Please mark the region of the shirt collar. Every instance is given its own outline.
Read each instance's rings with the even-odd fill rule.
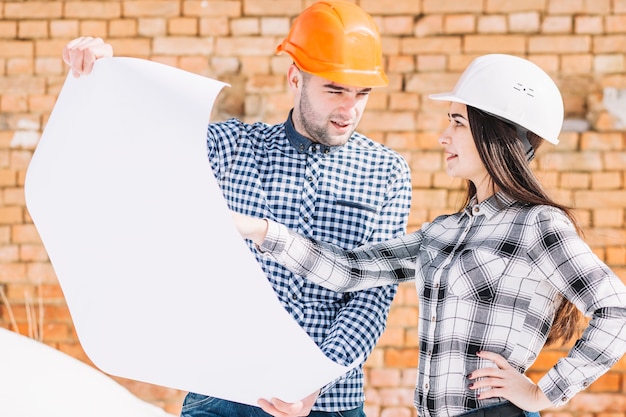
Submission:
[[[489,220],[501,211],[509,207],[515,203],[515,200],[503,192],[498,192],[487,199],[480,203],[476,203],[476,196],[473,197],[463,212],[470,217],[483,215]]]
[[[295,150],[299,153],[317,153],[326,154],[338,150],[341,146],[332,146],[322,145],[314,142],[297,132],[293,124],[292,117],[292,109],[285,123],[285,132],[289,141]]]

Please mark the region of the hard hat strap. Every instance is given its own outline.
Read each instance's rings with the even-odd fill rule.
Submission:
[[[532,161],[535,155],[535,151],[530,142],[527,135],[529,130],[509,120],[502,117],[486,111],[482,110],[481,111],[504,122],[514,127],[515,127],[518,136],[524,146],[526,158],[528,162]]]
[[[525,152],[527,161],[529,162],[533,160],[535,155],[535,152],[527,136],[528,130],[514,123],[519,138],[520,138],[525,148]]]

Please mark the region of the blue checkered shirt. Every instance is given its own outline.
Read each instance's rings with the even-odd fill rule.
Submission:
[[[208,154],[212,168],[228,204],[232,210],[255,217],[275,220],[307,236],[348,249],[370,242],[380,242],[405,233],[411,198],[410,172],[407,163],[398,153],[355,132],[345,146],[328,147],[313,143],[296,132],[289,118],[286,123],[271,126],[263,123],[247,124],[235,119],[224,122],[210,124],[208,132]],[[275,261],[256,254],[281,303],[328,357],[345,366],[360,357],[367,358],[385,327],[389,308],[397,289],[396,284],[350,293],[341,293],[328,290],[292,273]],[[362,365],[326,387],[314,406],[313,410],[336,411],[356,408],[364,402]]]
[[[328,246],[323,247],[290,231],[284,226],[271,223],[266,239],[260,248],[296,272],[334,290],[355,289],[415,279],[420,302],[419,317],[420,351],[415,403],[419,417],[448,417],[502,401],[498,399],[478,400],[478,391],[469,389],[466,375],[479,368],[496,365],[475,353],[482,350],[502,354],[519,372],[525,372],[535,360],[545,343],[554,315],[563,295],[592,320],[566,358],[562,359],[537,383],[554,405],[561,405],[604,373],[626,353],[626,288],[620,279],[603,264],[576,233],[574,227],[562,211],[546,206],[532,206],[516,202],[503,194],[496,195],[479,204],[472,204],[460,213],[439,217],[416,232],[378,245],[347,252]]]

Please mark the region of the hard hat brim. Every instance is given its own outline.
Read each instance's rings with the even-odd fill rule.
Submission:
[[[502,112],[496,108],[489,108],[485,105],[479,106],[456,95],[454,91],[450,92],[431,94],[428,97],[433,100],[440,101],[456,102],[477,108],[507,121],[521,126],[525,128],[524,126],[513,118],[506,114],[501,114]],[[542,135],[537,132],[533,132],[552,144],[557,145],[559,142],[558,136],[546,135]]]

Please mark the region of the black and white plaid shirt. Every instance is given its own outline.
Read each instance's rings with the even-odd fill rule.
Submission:
[[[477,400],[477,392],[469,389],[467,375],[476,369],[494,364],[475,355],[481,350],[499,353],[521,372],[525,372],[535,360],[545,342],[561,295],[572,301],[591,321],[566,358],[560,360],[539,382],[540,388],[555,405],[563,404],[605,372],[622,357],[626,350],[626,288],[620,279],[601,262],[579,236],[564,213],[551,207],[523,205],[500,193],[479,204],[472,204],[463,212],[439,217],[416,232],[384,243],[347,252],[299,236],[283,226],[271,222],[267,237],[260,249],[278,260],[296,273],[334,290],[357,289],[415,279],[420,302],[419,316],[420,352],[415,402],[419,416],[448,417],[501,401],[497,399]]]
[[[346,145],[332,148],[313,143],[297,133],[289,119],[286,123],[271,126],[262,123],[248,124],[232,119],[226,122],[209,124],[208,139],[208,152],[213,171],[231,209],[248,215],[276,220],[307,236],[348,249],[370,242],[378,242],[405,234],[411,198],[411,182],[408,164],[398,153],[359,134],[354,133]],[[361,356],[367,358],[385,327],[389,308],[397,289],[396,284],[350,293],[340,293],[328,290],[292,273],[275,261],[256,254],[283,306],[305,330],[328,357],[346,366]],[[327,387],[314,406],[314,410],[337,411],[356,408],[364,402],[362,367],[358,367],[344,378]]]

